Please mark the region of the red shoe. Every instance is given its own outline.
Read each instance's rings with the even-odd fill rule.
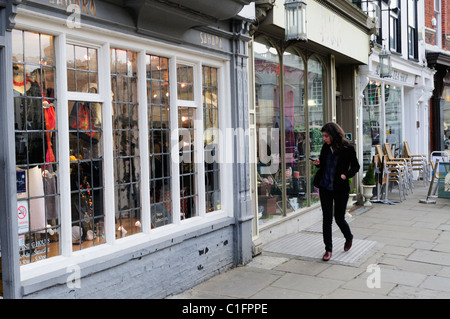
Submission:
[[[332,252],[326,251],[328,252],[324,252],[326,253],[324,254],[322,259],[324,260],[322,261],[328,261],[330,260],[332,256]]]
[[[353,236],[351,240],[350,238],[350,240],[345,242],[344,247],[344,251],[347,252],[352,246],[352,242]]]

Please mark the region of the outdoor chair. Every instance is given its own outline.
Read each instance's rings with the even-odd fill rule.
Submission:
[[[405,187],[405,191],[406,193],[409,188],[412,194],[412,190],[414,186],[413,179],[413,173],[411,161],[409,158],[401,158],[395,157],[392,151],[391,145],[388,143],[384,143],[386,155],[388,159],[388,161],[393,162],[397,162],[402,163],[403,167],[404,165],[405,181],[404,185]]]
[[[380,144],[375,146],[376,152],[376,157],[378,157],[375,162],[379,163],[381,169],[379,182],[381,186],[380,188],[379,201],[385,203],[394,204],[396,201],[389,200],[389,192],[391,192],[393,188],[393,184],[397,184],[399,191],[399,202],[406,198],[405,191],[405,167],[402,162],[398,161],[389,161],[387,155],[385,155]]]
[[[427,156],[422,154],[412,154],[409,146],[408,141],[404,141],[403,153],[405,157],[409,159],[411,163],[412,170],[414,171],[418,171],[419,173],[419,179],[421,175],[425,187],[426,185],[427,187],[427,182],[429,181],[430,177],[430,168],[428,163]]]

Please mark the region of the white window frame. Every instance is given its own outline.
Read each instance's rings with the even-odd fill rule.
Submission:
[[[95,260],[104,258],[111,259],[157,243],[165,238],[184,235],[234,216],[233,192],[232,155],[234,142],[229,138],[234,136],[226,133],[225,128],[231,128],[231,114],[225,111],[231,103],[230,70],[229,57],[223,56],[218,58],[208,53],[183,48],[92,26],[85,26],[79,29],[66,27],[64,19],[51,17],[38,13],[20,9],[16,19],[16,29],[22,29],[54,36],[56,67],[57,128],[59,132],[57,153],[60,160],[59,175],[61,223],[60,255],[21,266],[20,271],[21,281],[41,281],[42,276],[49,278],[60,276],[67,276],[67,268],[75,264],[81,267],[91,265]],[[201,125],[196,129],[196,137],[199,196],[198,216],[183,220],[174,216],[172,224],[151,229],[150,224],[149,174],[148,149],[147,99],[145,68],[145,54],[158,55],[169,59],[170,72],[169,76],[170,102],[170,119],[172,131],[178,127],[178,105],[196,107],[196,118]],[[138,53],[138,72],[139,133],[141,154],[141,170],[142,232],[122,238],[115,239],[114,179],[112,137],[112,113],[110,54],[110,48],[125,48]],[[102,103],[102,120],[104,168],[104,193],[105,243],[77,251],[72,250],[71,225],[70,173],[69,146],[68,102],[73,100]],[[203,143],[202,63],[218,68],[219,98],[219,127],[222,131],[219,146],[221,156],[220,179],[222,195],[221,210],[205,214],[205,202],[204,158]],[[66,44],[78,44],[98,49],[98,93],[71,92],[67,91]],[[194,66],[194,101],[177,101],[176,72],[176,63],[188,63]],[[179,166],[172,161],[172,189],[179,189]],[[172,203],[174,212],[179,212],[179,192],[173,192]],[[174,140],[176,134],[172,134],[171,146],[178,144],[178,139]],[[227,152],[222,150],[227,146]]]

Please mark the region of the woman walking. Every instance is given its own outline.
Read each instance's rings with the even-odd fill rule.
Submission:
[[[314,186],[319,188],[320,201],[323,213],[323,238],[325,246],[325,253],[322,260],[327,261],[331,259],[333,247],[332,240],[333,205],[334,203],[334,215],[336,223],[345,237],[344,251],[348,251],[352,245],[353,236],[349,226],[345,219],[345,212],[350,189],[349,183],[348,179],[352,177],[359,171],[360,167],[354,147],[345,139],[343,130],[337,123],[329,122],[323,126],[321,130],[324,143],[319,158],[312,161],[319,169],[314,178]]]

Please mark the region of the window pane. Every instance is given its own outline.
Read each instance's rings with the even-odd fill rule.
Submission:
[[[154,228],[172,223],[172,188],[171,184],[170,151],[169,106],[168,81],[168,59],[159,56],[147,55],[146,60],[148,101],[149,143],[150,189],[151,211],[151,227]]]
[[[385,85],[385,111],[386,121],[385,125],[386,131],[386,142],[390,144],[394,152],[399,150],[401,145],[399,144],[402,140],[401,132],[402,130],[402,118],[401,95],[401,91],[400,89],[390,85]]]
[[[193,67],[180,64],[177,64],[177,85],[178,99],[183,100],[187,100],[194,101],[193,88]]]
[[[281,161],[280,142],[281,136],[279,122],[280,113],[279,106],[279,58],[277,51],[270,47],[268,43],[261,43],[255,42],[255,90],[257,142],[257,156],[258,162],[257,166],[258,178],[258,211],[260,218],[260,222],[264,223],[269,221],[276,215],[282,215],[281,209],[282,205],[277,205],[277,202],[282,203],[281,174]]]
[[[206,192],[205,196],[206,200],[206,212],[208,212],[221,209],[220,174],[220,169],[218,157],[219,155],[218,143],[219,131],[218,117],[219,115],[217,77],[217,69],[215,68],[205,66],[202,68],[203,88],[203,110],[204,134],[205,178],[205,186]]]
[[[450,87],[446,86],[443,90],[443,92],[441,102],[441,108],[443,111],[443,119],[444,139],[444,149],[446,150],[450,150]]]
[[[374,146],[377,145],[382,145],[384,138],[384,131],[381,126],[382,121],[381,104],[382,101],[381,96],[381,83],[376,81],[370,81],[364,90],[363,109],[363,165],[365,171],[372,160],[375,151]]]
[[[305,88],[304,77],[304,64],[302,59],[298,55],[289,52],[285,52],[284,57],[284,81],[285,85],[284,96],[285,132],[285,137],[286,141],[285,145],[286,181],[286,192],[287,196],[286,205],[288,212],[306,206],[306,184],[308,179],[306,177],[306,164],[310,162],[306,160],[306,154],[309,144],[306,139],[306,123],[304,97]],[[317,81],[314,89],[315,95],[313,98],[317,100],[317,103],[322,103],[321,87]]]
[[[111,49],[111,65],[116,67],[111,67],[111,85],[113,97],[113,110],[112,114],[113,128],[113,148],[115,191],[115,204],[116,238],[119,238],[131,235],[141,231],[141,218],[140,191],[139,186],[141,173],[140,168],[138,129],[138,110],[136,100],[137,90],[136,85],[137,75],[136,64],[137,54],[131,51],[115,49]]]
[[[16,164],[18,223],[20,265],[59,255],[60,251],[59,242],[60,227],[59,196],[57,185],[59,163],[57,157],[57,145],[56,114],[58,110],[55,98],[54,70],[54,58],[53,37],[46,35],[17,30],[13,30],[12,35],[13,59],[13,80]]]
[[[323,98],[324,94],[324,88],[325,72],[322,63],[317,58],[313,57],[308,60],[308,99],[307,104],[308,108],[309,124],[310,154],[314,157],[319,157],[320,151],[323,144],[322,134],[320,130],[325,123],[325,107]],[[318,189],[317,189],[311,185],[312,190],[311,193],[311,203],[316,202],[318,197]],[[311,175],[314,176],[317,169],[309,160],[309,165],[311,165]]]
[[[195,162],[196,154],[194,135],[195,137],[195,109],[193,108],[179,106],[178,111],[179,132],[180,136],[179,143],[180,162],[179,166],[180,180],[180,189],[181,193],[180,198],[180,213],[182,219],[194,217],[198,215],[197,203],[198,199],[197,188],[197,172]]]
[[[98,84],[98,72],[97,50],[95,49],[77,45],[67,44],[66,47],[66,54],[67,58],[66,62],[67,68],[67,72],[68,90],[78,92],[98,93],[97,82]]]
[[[89,102],[77,101],[69,101],[68,107],[69,121],[69,125],[70,169],[71,195],[72,236],[73,249],[77,250],[105,243],[104,230],[103,191],[104,190],[103,179],[103,158],[102,135],[102,104]]]

